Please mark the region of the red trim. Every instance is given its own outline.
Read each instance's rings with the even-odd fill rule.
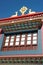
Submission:
[[[6,18],[0,19],[0,23],[2,21],[5,21],[15,19],[26,17],[28,17],[38,15],[43,14],[43,12],[36,12],[38,13],[31,14],[27,14],[19,16],[13,17]]]
[[[43,57],[43,54],[34,54],[30,55],[32,54],[27,55],[29,54],[24,55],[26,54],[23,54],[19,55],[10,55],[0,56],[0,58],[7,57],[5,58],[12,57]]]

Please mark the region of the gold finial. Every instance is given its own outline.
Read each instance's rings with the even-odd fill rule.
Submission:
[[[24,6],[20,9],[20,11],[22,14],[23,16],[24,14],[27,10],[28,8]]]

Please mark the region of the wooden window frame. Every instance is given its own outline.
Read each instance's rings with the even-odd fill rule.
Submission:
[[[12,50],[30,50],[34,49],[32,50],[37,49],[38,43],[38,32],[34,32],[37,33],[37,44],[32,44],[33,40],[33,34],[35,33],[25,33],[25,40],[24,44],[26,45],[21,45],[21,39],[23,34],[17,34],[20,35],[19,45],[15,45],[16,40],[16,36],[18,35],[14,35],[14,38],[14,42],[12,46],[10,46],[10,42],[11,38],[12,34],[11,37],[10,35],[8,35],[10,36],[8,45],[9,46],[5,46],[6,35],[5,37],[4,35],[4,42],[2,46],[2,50],[4,51],[7,50],[5,51],[9,50],[7,51]],[[27,35],[30,34],[31,34],[31,44],[29,46],[27,43]]]

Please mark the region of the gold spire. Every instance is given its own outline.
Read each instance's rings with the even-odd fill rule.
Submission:
[[[24,14],[28,9],[27,7],[23,6],[20,10],[20,11],[22,14],[23,16]]]

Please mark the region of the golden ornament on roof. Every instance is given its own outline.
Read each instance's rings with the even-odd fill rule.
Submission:
[[[20,10],[20,11],[22,14],[23,16],[24,14],[28,9],[27,7],[23,6]]]

